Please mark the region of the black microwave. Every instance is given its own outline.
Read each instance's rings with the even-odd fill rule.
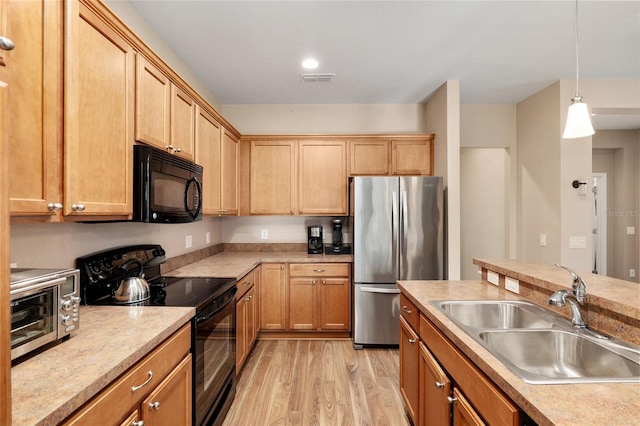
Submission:
[[[156,223],[184,223],[202,220],[202,178],[203,170],[202,166],[155,148],[143,145],[134,145],[134,158],[133,221]]]

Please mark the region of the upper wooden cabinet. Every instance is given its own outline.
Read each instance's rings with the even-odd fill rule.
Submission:
[[[11,142],[8,147],[10,199],[10,212],[12,216],[41,216],[40,220],[54,221],[59,219],[63,201],[62,194],[62,102],[63,2],[7,0],[2,2],[2,35],[11,39],[17,48],[9,51],[1,50],[0,81],[12,81],[7,110],[8,137]]]
[[[348,190],[347,161],[346,141],[305,140],[299,142],[298,213],[306,215],[347,215]]]
[[[94,4],[75,1],[65,2],[66,10],[65,77],[65,96],[64,119],[65,133],[64,156],[64,214],[89,221],[92,216],[130,216],[132,212],[132,150],[134,130],[134,114],[135,52],[132,46],[117,32],[93,11]]]
[[[194,151],[196,104],[192,98],[178,87],[160,70],[141,55],[138,55],[137,62],[135,140],[152,145],[190,160],[194,160]]]
[[[295,141],[252,141],[250,155],[250,214],[262,214],[285,215],[294,214],[297,203],[296,197],[297,191],[297,146]]]
[[[349,174],[354,176],[361,175],[433,175],[433,145],[434,139],[433,135],[426,135],[418,137],[411,135],[403,138],[396,137],[391,139],[367,138],[349,141],[350,165]]]
[[[239,210],[238,179],[239,155],[239,140],[230,132],[223,127],[222,135],[220,157],[220,180],[221,184],[220,191],[220,214],[225,215],[237,215]]]
[[[196,110],[195,145],[195,162],[203,167],[203,214],[208,215],[216,215],[220,214],[220,184],[221,180],[219,171],[220,159],[221,133],[221,125],[203,108],[197,105]]]

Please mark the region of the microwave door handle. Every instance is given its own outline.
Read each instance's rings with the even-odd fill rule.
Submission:
[[[196,177],[191,177],[187,182],[185,186],[184,197],[184,207],[186,212],[194,219],[199,215],[201,208],[202,204],[201,199],[201,186]],[[194,201],[195,199],[195,204],[192,211],[189,205],[189,199],[188,195],[191,184],[195,185],[195,194]]]
[[[10,295],[18,294],[27,291],[40,289],[50,287],[52,287],[65,282],[67,277],[59,278],[52,280],[48,280],[43,282],[39,282],[32,285],[25,286],[21,286],[17,288],[10,290]]]

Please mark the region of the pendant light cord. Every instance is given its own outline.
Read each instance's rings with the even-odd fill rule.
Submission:
[[[578,97],[579,95],[579,57],[578,53],[579,49],[578,36],[578,0],[576,0],[575,3],[574,29],[575,35],[575,43],[576,65],[576,89],[575,96]]]

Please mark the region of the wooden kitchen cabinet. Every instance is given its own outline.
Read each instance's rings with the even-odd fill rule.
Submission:
[[[261,266],[261,279],[259,291],[260,330],[287,330],[288,295],[287,274],[287,265],[284,263],[263,263]]]
[[[350,265],[345,263],[292,264],[289,267],[289,329],[294,330],[317,331],[350,331]]]
[[[400,327],[400,344],[399,342],[400,369],[399,380],[400,392],[405,403],[406,409],[414,424],[420,424],[419,419],[419,375],[416,374],[419,370],[420,351],[419,350],[419,337],[402,315],[399,317]]]
[[[164,425],[191,424],[192,408],[192,357],[190,353],[191,337],[191,327],[189,323],[176,332],[88,402],[62,424],[67,425],[122,425],[126,420],[137,419],[147,425]]]
[[[298,145],[299,153],[298,214],[321,216],[319,215],[347,215],[348,189],[347,164],[347,153],[346,142],[329,140],[301,140]]]
[[[372,176],[379,175],[384,176],[389,175],[391,160],[391,146],[389,140],[369,139],[365,140],[357,140],[349,141],[349,155],[350,161],[349,174],[353,176],[363,175],[368,176]]]
[[[100,3],[70,1],[64,3],[66,8],[66,30],[64,83],[65,96],[64,117],[65,136],[64,145],[64,215],[73,219],[86,220],[99,219],[99,216],[119,216],[130,217],[132,210],[132,148],[134,132],[135,52],[133,47],[92,8],[105,8]]]
[[[239,156],[239,141],[231,132],[223,127],[222,132],[220,159],[220,207],[220,215],[237,215],[239,211],[238,178]]]
[[[396,137],[389,139],[372,138],[353,140],[349,140],[349,153],[350,163],[349,174],[353,176],[364,175],[372,176],[379,175],[433,175],[433,155],[434,135],[425,135],[420,137],[410,136],[402,138]]]
[[[281,215],[294,215],[297,204],[297,146],[295,141],[290,140],[284,141],[252,141],[250,153],[250,214],[260,215],[264,214]]]
[[[253,347],[256,340],[259,325],[258,320],[258,309],[259,301],[257,296],[259,293],[260,271],[260,267],[253,270],[238,281],[238,292],[236,295],[236,372],[239,373],[250,352]]]
[[[60,217],[63,202],[62,193],[62,135],[63,21],[63,3],[40,0],[36,1],[7,0],[2,2],[2,35],[10,38],[16,47],[12,50],[3,50],[1,54],[0,81],[12,81],[7,112],[8,137],[11,142],[5,155],[9,157],[10,212],[12,216],[29,216],[31,220],[57,221]]]
[[[451,382],[442,368],[437,361],[421,341],[419,344],[420,355],[419,366],[419,383],[418,392],[419,396],[418,409],[419,426],[439,426],[449,424],[451,416],[451,407],[447,397],[451,395]]]
[[[413,140],[391,140],[391,175],[433,175],[433,156],[434,136],[428,138]]]
[[[138,55],[137,61],[135,132],[135,139],[140,142],[146,143],[189,160],[194,160],[195,129],[196,103],[190,96],[178,87],[158,68],[142,55]]]
[[[466,399],[460,390],[454,387],[453,392],[453,420],[452,424],[455,426],[484,426],[485,424],[468,401]]]

